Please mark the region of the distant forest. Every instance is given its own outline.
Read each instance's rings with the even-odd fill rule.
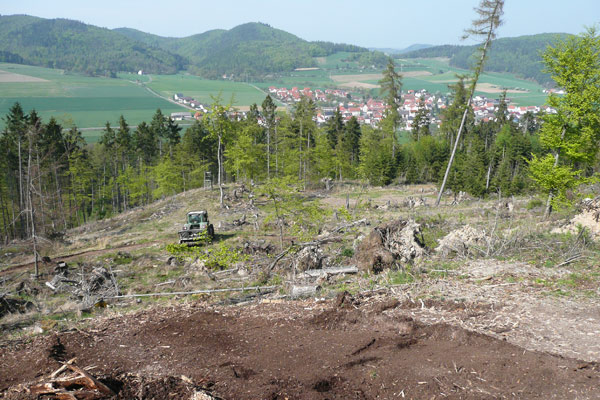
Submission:
[[[229,30],[214,30],[184,38],[166,38],[126,28],[111,30],[65,19],[46,19],[22,15],[0,16],[0,62],[17,63],[69,70],[95,76],[115,76],[118,71],[136,72],[139,68],[149,73],[171,74],[184,70],[209,78],[219,78],[225,75],[241,78],[263,76],[267,74],[290,71],[300,67],[316,67],[315,57],[324,57],[341,51],[359,54],[356,61],[383,66],[386,58],[382,53],[372,53],[367,49],[353,45],[324,42],[308,42],[288,33],[261,23],[248,23]]]
[[[486,65],[486,70],[497,72],[506,72],[515,74],[526,79],[534,80],[543,85],[548,86],[552,84],[550,76],[543,71],[541,58],[540,54],[550,45],[570,35],[567,34],[540,34],[534,35],[499,39],[494,41]],[[470,68],[473,62],[473,56],[477,50],[477,46],[444,45],[417,50],[397,56],[403,58],[422,58],[445,57],[450,58],[450,66],[466,69]]]
[[[288,72],[301,67],[317,67],[316,57],[324,57],[340,52],[350,53],[346,60],[364,66],[383,68],[387,61],[384,53],[352,45],[319,41],[309,42],[289,33],[262,23],[247,23],[228,30],[213,30],[183,38],[163,37],[128,28],[106,29],[66,19],[46,19],[24,15],[0,16],[0,61],[63,69],[95,76],[115,76],[118,71],[135,72],[140,69],[152,73],[171,74],[183,70],[211,79],[221,78],[224,74],[233,79],[261,78],[277,73]],[[564,38],[567,34],[541,34],[537,35],[500,39],[494,42],[486,68],[491,71],[513,73],[548,86],[551,82],[550,77],[542,71],[540,53],[557,38]],[[405,53],[400,57],[448,57],[452,66],[469,69],[476,46],[451,46],[447,45],[427,48]]]

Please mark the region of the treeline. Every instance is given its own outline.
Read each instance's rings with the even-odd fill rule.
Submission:
[[[564,39],[569,35],[563,34],[538,34],[511,38],[506,38],[494,40],[486,63],[486,69],[490,71],[513,73],[524,78],[534,80],[543,85],[552,85],[552,79],[543,69],[541,54],[549,46],[560,40]],[[416,50],[397,57],[422,58],[445,57],[450,58],[450,65],[460,68],[470,69],[474,61],[473,57],[477,50],[477,46],[443,45]]]
[[[0,201],[2,234],[5,240],[31,237],[35,234],[47,237],[57,236],[65,230],[91,220],[104,218],[133,207],[150,203],[156,199],[203,185],[205,171],[211,171],[217,182],[264,182],[277,177],[293,177],[311,186],[326,177],[335,180],[363,180],[372,185],[387,185],[391,183],[420,183],[440,181],[449,157],[450,147],[466,103],[464,84],[461,80],[454,88],[454,101],[443,113],[443,124],[438,133],[432,135],[427,108],[421,107],[409,142],[401,145],[398,140],[397,113],[389,112],[378,128],[360,125],[354,117],[345,123],[339,111],[321,128],[315,123],[316,107],[310,100],[303,98],[289,114],[278,113],[269,95],[260,107],[255,104],[245,118],[239,118],[229,105],[216,101],[206,116],[184,131],[158,110],[149,123],[143,122],[133,131],[122,116],[117,127],[107,124],[98,144],[86,144],[76,127],[62,127],[53,118],[45,124],[33,110],[27,115],[17,103],[4,118],[5,128],[0,137],[1,159]],[[472,114],[467,121],[467,128],[452,171],[449,187],[456,192],[462,190],[478,196],[499,192],[509,195],[529,190],[531,185],[526,168],[526,160],[541,151],[536,134],[538,127],[536,118],[529,114],[525,127],[519,127],[507,118],[506,108],[503,102],[496,121],[476,124]]]
[[[369,52],[358,52],[350,54],[347,58],[341,61],[352,61],[357,62],[360,66],[369,67],[383,68],[386,64],[388,60],[388,56],[383,53],[379,51],[371,51]]]

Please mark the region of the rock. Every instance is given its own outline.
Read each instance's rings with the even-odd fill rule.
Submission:
[[[439,245],[435,250],[435,252],[445,257],[454,252],[461,255],[469,254],[473,249],[474,246],[481,248],[488,244],[487,243],[486,236],[484,231],[477,230],[469,225],[467,225],[451,232],[439,241]]]
[[[421,258],[426,254],[426,250],[422,240],[421,228],[419,224],[412,220],[403,220],[399,219],[377,227],[373,229],[369,235],[359,244],[355,258],[359,269],[366,270],[371,270],[376,273],[395,266],[405,264],[411,263]]]

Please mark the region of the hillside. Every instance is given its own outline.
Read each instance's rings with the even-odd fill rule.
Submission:
[[[47,67],[82,72],[91,75],[113,76],[118,71],[136,71],[141,69],[153,73],[175,73],[184,67],[183,57],[168,52],[157,47],[153,47],[131,39],[111,30],[97,27],[76,21],[64,19],[46,19],[22,15],[0,16],[0,61]]]
[[[558,39],[564,38],[568,34],[552,33],[498,39],[494,41],[486,65],[486,70],[496,72],[504,72],[513,73],[526,79],[532,79],[543,85],[551,85],[551,80],[548,74],[544,73],[540,55],[548,46]],[[402,55],[403,58],[428,58],[443,57],[450,58],[450,65],[460,68],[469,68],[471,64],[473,55],[476,51],[478,46],[443,45],[412,51]]]
[[[52,259],[40,265],[41,279],[31,277],[30,252],[25,241],[10,243],[0,255],[4,302],[0,302],[0,338],[0,397],[8,399],[33,398],[24,390],[49,386],[65,378],[57,371],[67,359],[116,392],[115,399],[149,398],[206,399],[307,398],[321,399],[384,398],[435,398],[441,392],[469,399],[514,397],[516,391],[523,398],[597,398],[600,391],[597,295],[585,293],[597,290],[597,248],[590,244],[575,248],[576,236],[548,235],[548,223],[541,224],[543,209],[528,209],[529,197],[515,197],[508,225],[499,225],[497,237],[487,235],[489,255],[485,255],[473,241],[459,244],[466,253],[442,255],[432,250],[444,234],[464,226],[483,233],[497,219],[498,200],[464,200],[441,209],[406,204],[414,198],[436,199],[434,186],[404,186],[384,190],[371,187],[309,190],[300,194],[304,200],[314,199],[328,211],[321,235],[311,238],[318,245],[309,247],[295,236],[285,237],[286,254],[281,252],[276,234],[277,226],[266,218],[274,212],[255,187],[252,193],[232,185],[225,188],[228,209],[218,208],[219,191],[196,189],[67,231],[56,243],[45,242],[42,254]],[[355,265],[361,254],[373,247],[373,263],[388,255],[378,240],[409,214],[422,223],[421,239],[432,248],[417,265],[407,264],[377,272],[367,270],[352,274],[335,273],[335,267]],[[166,250],[175,240],[187,211],[204,204],[217,231],[215,242],[196,248],[201,251],[179,260]],[[241,260],[213,266],[197,258],[206,252],[244,254]],[[334,216],[333,211],[343,209],[347,193],[351,203],[346,218],[359,223],[353,225]],[[582,255],[576,263],[556,265],[569,256],[564,248]],[[62,391],[76,394],[90,379]],[[251,212],[261,229],[244,220]],[[88,398],[105,398],[92,390],[87,390]],[[67,263],[63,270],[54,267],[59,260]],[[314,288],[302,296],[293,293]]]
[[[323,57],[341,51],[356,53],[370,53],[367,49],[356,46],[326,42],[309,42],[289,33],[262,23],[247,23],[228,30],[213,30],[183,38],[166,38],[127,28],[119,28],[114,31],[148,45],[157,46],[190,60],[190,70],[208,78],[217,78],[225,74],[240,78],[247,76],[256,76],[292,70],[296,68],[317,66],[314,57]]]

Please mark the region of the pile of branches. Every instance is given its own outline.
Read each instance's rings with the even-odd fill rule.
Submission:
[[[88,309],[95,305],[102,303],[103,299],[112,297],[120,294],[117,282],[112,270],[101,266],[92,267],[89,273],[85,272],[86,268],[82,267],[80,271],[72,270],[66,263],[60,262],[55,269],[55,275],[51,281],[46,282],[46,285],[55,292],[60,293],[69,292],[73,298],[81,303],[82,310]]]

